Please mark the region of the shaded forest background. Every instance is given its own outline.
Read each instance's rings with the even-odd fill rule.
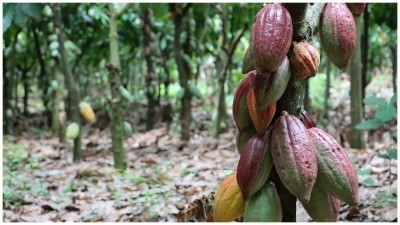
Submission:
[[[168,4],[105,4],[101,3],[51,4],[3,3],[3,204],[5,221],[176,221],[176,212],[195,199],[215,191],[221,181],[230,171],[235,170],[239,156],[235,148],[236,129],[231,112],[233,96],[238,85],[245,75],[241,74],[243,58],[250,39],[250,29],[255,16],[263,4],[208,4],[190,3]],[[324,54],[317,34],[313,40],[322,55],[318,74],[307,82],[304,106],[321,127],[337,138],[350,154],[359,174],[361,202],[360,213],[355,216],[343,205],[340,220],[367,221],[393,221],[397,216],[397,4],[376,4],[370,3],[359,20],[361,61],[343,70],[337,69]],[[352,100],[350,89],[353,69],[361,71],[362,99]],[[96,122],[88,123],[80,116],[78,104],[82,101],[88,102],[95,112]],[[72,122],[80,124],[79,137],[73,140],[65,138],[65,129]],[[299,208],[298,221],[308,221],[308,216]],[[360,121],[351,120],[354,109],[363,115]],[[356,104],[361,105],[356,110],[350,106]]]

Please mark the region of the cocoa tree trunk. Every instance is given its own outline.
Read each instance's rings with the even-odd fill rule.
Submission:
[[[125,170],[127,166],[126,160],[126,156],[123,144],[123,124],[122,117],[123,113],[122,106],[122,96],[120,95],[119,88],[121,86],[120,75],[121,70],[118,43],[118,36],[117,19],[123,10],[122,8],[118,13],[115,9],[113,3],[109,3],[109,13],[110,19],[109,23],[110,55],[110,62],[107,66],[109,71],[109,81],[111,92],[112,99],[111,102],[111,114],[112,148],[114,160],[114,168],[121,170]]]
[[[61,12],[58,3],[52,3],[51,6],[52,7],[55,30],[56,35],[57,34],[62,65],[63,65],[63,70],[66,81],[70,102],[69,107],[71,114],[69,119],[73,122],[77,123],[80,127],[81,122],[80,117],[79,107],[80,97],[80,92],[79,87],[74,78],[69,67],[66,51],[64,45],[64,35],[62,29]],[[79,133],[74,140],[74,151],[73,160],[74,162],[82,160],[81,137],[81,129]]]
[[[361,17],[356,17],[355,20],[357,31],[357,46],[354,54],[351,60],[350,65],[350,74],[351,78],[350,79],[351,85],[350,89],[351,105],[351,129],[352,127],[350,138],[350,147],[354,148],[361,149],[365,148],[365,141],[363,136],[363,132],[354,128],[358,123],[362,122],[363,115],[362,100],[361,62]]]
[[[316,3],[312,4],[304,3],[288,3],[283,4],[288,10],[292,18],[293,28],[293,41],[305,40],[311,42],[314,30],[319,21],[320,15],[324,7],[325,3]],[[305,86],[306,80],[297,75],[292,73],[292,74],[286,89],[283,95],[277,103],[277,107],[274,120],[280,115],[282,111],[287,111],[288,113],[299,117],[304,102],[305,92]],[[271,179],[276,185],[281,202],[283,217],[283,222],[296,222],[296,197],[287,190],[280,180],[276,172],[275,167],[271,172]]]
[[[327,56],[326,74],[326,82],[325,91],[324,108],[324,115],[325,119],[329,120],[329,106],[328,104],[330,96],[331,76],[330,77],[331,67],[331,62],[329,58]]]
[[[397,46],[390,46],[391,51],[392,55],[392,76],[393,92],[396,93],[397,93]]]
[[[368,61],[369,31],[369,15],[368,8],[369,4],[367,4],[365,9],[363,13],[364,25],[364,29],[362,37],[362,45],[361,49],[362,59],[362,70],[361,74],[362,92],[362,99],[366,98],[365,97],[365,91],[367,84],[367,77]],[[364,110],[364,102],[362,102],[362,107]]]

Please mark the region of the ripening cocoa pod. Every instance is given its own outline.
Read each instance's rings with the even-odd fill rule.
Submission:
[[[260,190],[248,199],[245,203],[245,211],[243,217],[243,222],[282,222],[282,209],[280,199],[277,192],[276,188],[273,182],[267,182]]]
[[[318,176],[317,181],[322,189],[326,192],[336,197],[352,206],[356,206],[358,202],[358,177],[353,165],[341,146],[333,137],[321,129],[315,127],[308,129],[316,149],[318,160]]]
[[[253,60],[251,55],[250,46],[247,47],[243,60],[242,69],[242,74],[245,74],[255,69],[254,66]]]
[[[299,119],[292,115],[288,115],[287,112],[283,112],[283,115],[278,118],[273,125],[271,139],[271,151],[275,167],[280,179],[287,189],[303,203],[307,203],[309,201],[312,189],[317,177],[317,158],[315,148],[311,138],[305,126]]]
[[[264,6],[257,14],[252,28],[250,49],[251,47],[251,54],[253,57],[254,66],[259,73],[264,74],[275,71],[278,69],[288,52],[291,44],[293,31],[291,16],[287,10],[281,4],[275,3]]]
[[[239,154],[240,155],[242,155],[246,146],[247,143],[257,132],[253,125],[244,130],[240,131],[239,130],[237,131],[236,140],[236,147]]]
[[[234,220],[238,218],[243,215],[244,211],[245,203],[236,179],[237,172],[234,172],[224,179],[220,185],[215,195],[214,203],[213,216],[213,222],[229,222]]]
[[[66,137],[73,140],[73,139],[77,138],[79,134],[80,128],[78,124],[79,123],[73,122],[69,124],[66,129]]]
[[[249,140],[242,155],[241,155],[238,163],[237,176],[237,181],[241,191],[242,195],[245,200],[252,196],[255,193],[264,185],[268,177],[273,165],[271,153],[268,147],[269,143],[265,140],[269,137],[270,132],[268,131],[262,134],[257,134]]]
[[[316,125],[313,119],[309,113],[307,111],[303,110],[301,112],[301,120],[307,129],[311,128],[316,126]]]
[[[244,130],[250,126],[252,125],[252,121],[250,117],[247,105],[247,97],[248,91],[255,77],[255,71],[250,73],[249,72],[248,76],[243,79],[239,85],[235,93],[234,97],[232,110],[234,119],[237,126],[240,131]]]
[[[264,110],[263,111],[259,111],[257,107],[257,105],[254,88],[254,81],[252,86],[251,84],[251,86],[247,96],[247,103],[250,116],[254,126],[258,133],[264,133],[267,129],[273,118],[275,114],[276,108],[276,103],[274,103]]]
[[[347,7],[345,3],[327,3],[325,6],[320,19],[319,27],[321,43],[324,50],[326,54],[337,67],[341,69],[347,66],[356,48],[356,43],[357,39],[355,22],[352,14]]]
[[[290,58],[290,66],[292,73],[293,73],[301,77],[306,78],[317,75],[317,73],[320,62],[320,55],[318,49],[314,46],[310,44],[306,41],[299,42],[295,42],[293,46],[293,53]]]
[[[276,102],[280,99],[286,89],[288,83],[290,79],[291,73],[289,67],[289,61],[286,56],[283,61],[278,70],[267,75],[266,74],[262,75],[257,73],[254,79],[254,90],[257,102],[257,107],[259,111],[263,111]]]
[[[340,200],[330,195],[325,192],[319,187],[317,182],[314,186],[311,196],[310,200],[307,204],[303,204],[303,206],[309,215],[314,221],[319,222],[336,222],[338,218],[340,207]]]
[[[79,107],[80,112],[83,117],[87,123],[93,123],[95,121],[95,117],[96,118],[92,108],[89,103],[85,102],[80,102]]]
[[[347,6],[349,10],[350,10],[354,17],[356,17],[360,16],[363,12],[367,4],[368,3],[346,3]]]

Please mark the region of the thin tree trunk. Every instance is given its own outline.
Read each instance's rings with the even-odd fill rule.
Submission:
[[[29,83],[30,85],[28,74],[28,70],[24,70],[22,74],[22,80],[24,88],[23,105],[23,112],[24,116],[28,116],[29,115],[28,108],[29,89]]]
[[[365,9],[363,13],[364,23],[364,29],[362,37],[362,46],[361,50],[362,58],[362,70],[361,74],[362,92],[362,99],[366,98],[365,97],[365,91],[367,84],[367,79],[368,63],[369,33],[369,15],[368,8],[369,4],[367,4]],[[364,110],[364,102],[362,102],[362,107]]]
[[[396,45],[394,46],[390,46],[391,51],[392,55],[392,74],[393,78],[392,80],[393,88],[393,92],[396,93],[397,93],[397,47]]]
[[[115,9],[113,3],[109,3],[109,10],[110,15],[109,27],[110,29],[109,33],[110,45],[110,63],[108,67],[110,75],[109,76],[109,80],[111,92],[112,99],[111,104],[111,108],[112,116],[111,114],[112,137],[112,147],[113,151],[114,163],[115,168],[121,170],[125,170],[127,166],[125,150],[123,144],[123,123],[122,118],[123,114],[122,105],[122,98],[119,92],[119,87],[121,86],[120,75],[121,68],[120,63],[119,51],[118,44],[118,36],[117,19],[120,14]]]
[[[153,33],[152,22],[153,14],[152,9],[148,8],[144,10],[143,19],[143,33],[144,53],[147,66],[147,72],[145,78],[146,87],[145,88],[146,96],[148,101],[147,110],[146,126],[146,130],[152,130],[156,121],[155,115],[156,113],[157,100],[155,95],[156,91],[155,81],[156,75],[154,67],[153,57],[152,56],[154,53],[153,48],[154,50],[155,34]]]
[[[326,75],[326,81],[325,90],[324,107],[324,116],[328,121],[329,113],[329,104],[328,104],[330,96],[331,76],[330,75],[331,67],[331,63],[329,58],[327,56]]]
[[[361,149],[365,148],[365,141],[363,137],[363,132],[354,128],[358,123],[362,122],[363,113],[362,106],[362,98],[361,63],[361,29],[360,31],[361,25],[361,18],[356,16],[355,20],[357,29],[357,47],[355,53],[352,58],[350,64],[351,86],[350,90],[351,104],[351,129],[352,127],[350,138],[350,147],[354,148]]]
[[[180,87],[184,89],[184,94],[181,100],[181,110],[180,114],[181,126],[181,140],[189,140],[191,135],[190,129],[191,115],[191,103],[192,95],[190,91],[188,82],[189,78],[183,61],[182,54],[181,49],[182,51],[182,46],[180,38],[182,31],[182,21],[185,16],[190,8],[192,3],[187,3],[181,12],[175,12],[176,4],[170,4],[171,10],[175,11],[174,20],[175,27],[174,34],[174,48],[175,58],[177,65],[179,76]]]
[[[63,66],[63,70],[66,81],[68,92],[70,98],[70,102],[69,106],[71,114],[70,120],[76,123],[80,126],[81,122],[80,117],[79,107],[80,97],[79,87],[74,78],[69,67],[66,51],[64,45],[64,39],[63,32],[61,28],[62,24],[61,17],[61,12],[58,3],[52,3],[51,5],[53,10],[55,31],[58,37],[59,49],[61,57],[61,61]],[[74,162],[82,160],[81,137],[81,129],[79,133],[74,140],[74,151],[73,160]]]
[[[308,78],[305,82],[305,91],[304,104],[304,108],[306,111],[310,111],[310,105],[309,90],[309,80]]]

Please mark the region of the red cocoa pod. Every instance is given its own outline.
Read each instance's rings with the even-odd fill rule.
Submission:
[[[355,22],[352,14],[345,4],[346,3],[327,3],[322,13],[319,26],[321,43],[324,50],[327,55],[336,66],[341,69],[347,66],[356,48],[356,43],[357,39]]]
[[[242,80],[237,89],[235,93],[233,103],[233,108],[232,106],[234,120],[239,130],[244,130],[253,124],[252,123],[249,113],[247,105],[247,94],[250,87],[255,77],[255,70]]]
[[[241,191],[242,195],[245,200],[250,197],[259,190],[265,183],[268,177],[273,165],[271,153],[268,147],[268,140],[270,133],[268,130],[266,133],[261,134],[257,134],[249,140],[242,155],[241,155],[238,163],[237,176],[237,181]]]
[[[283,61],[278,70],[267,75],[262,75],[258,73],[254,79],[254,90],[256,97],[257,103],[257,107],[259,111],[263,111],[276,102],[280,99],[286,89],[288,83],[290,79],[291,73],[289,67],[289,61],[286,56]]]
[[[250,45],[246,50],[243,60],[242,69],[242,74],[246,74],[251,71],[255,69],[250,49]]]
[[[254,66],[259,73],[264,74],[275,71],[278,69],[288,52],[291,44],[293,31],[291,16],[287,10],[281,4],[275,3],[263,7],[256,15],[255,22],[252,28],[251,39],[251,53],[253,57]]]
[[[336,222],[338,218],[340,207],[340,200],[330,195],[323,191],[323,189],[319,187],[318,183],[316,183],[311,194],[310,200],[307,204],[303,204],[303,206],[309,215],[314,221],[319,222]]]
[[[251,126],[246,129],[247,130],[238,131],[236,137],[236,147],[239,154],[240,156],[243,153],[247,143],[257,132],[253,125]]]
[[[348,8],[351,12],[353,15],[353,16],[357,17],[361,15],[363,12],[367,4],[368,3],[346,3],[346,4]]]
[[[316,126],[316,125],[313,119],[309,113],[307,111],[303,110],[301,112],[301,120],[307,129],[311,128]]]
[[[306,78],[317,75],[317,73],[320,62],[320,55],[318,49],[314,46],[310,44],[306,41],[299,42],[295,42],[293,46],[293,53],[290,58],[290,66],[292,73],[293,73],[301,77]]]
[[[276,103],[274,103],[264,110],[263,111],[259,111],[257,107],[256,96],[255,98],[254,87],[254,81],[252,86],[251,84],[251,86],[247,96],[247,103],[250,116],[252,121],[255,128],[258,133],[264,133],[267,129],[273,118],[275,114],[276,108]]]
[[[349,158],[339,143],[330,135],[321,129],[315,127],[308,130],[314,142],[318,159],[318,176],[317,181],[322,189],[326,192],[336,197],[352,206],[356,206],[358,202],[358,178],[354,167]]]
[[[280,179],[287,189],[299,199],[303,203],[307,203],[310,199],[312,189],[317,177],[317,158],[314,145],[310,136],[304,124],[297,118],[284,112],[275,122],[272,129],[271,142],[271,151],[274,164]]]

